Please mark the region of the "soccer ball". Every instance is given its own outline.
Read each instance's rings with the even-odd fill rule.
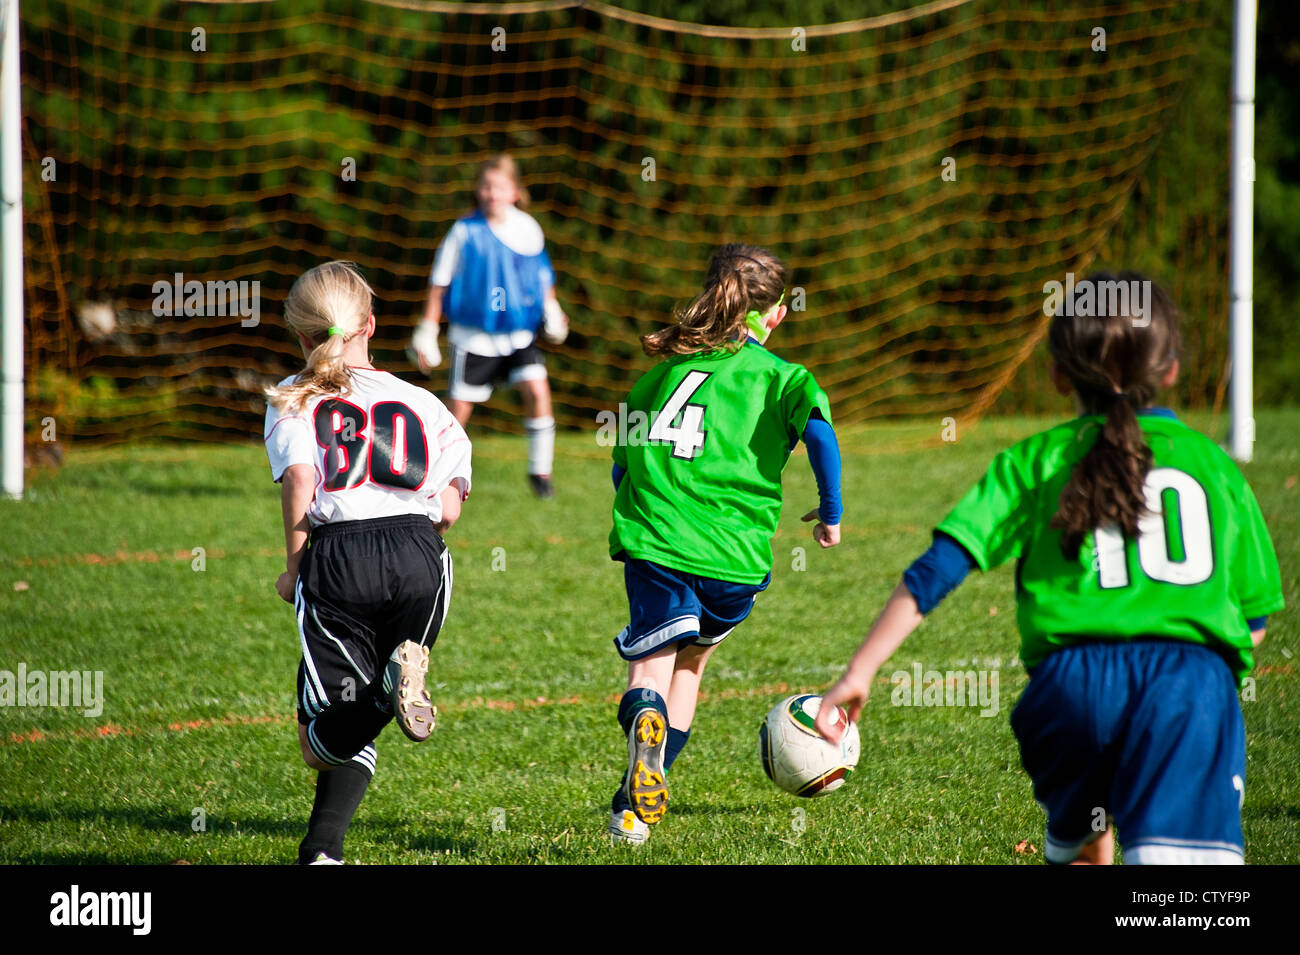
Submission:
[[[782,790],[800,797],[820,796],[841,787],[856,765],[861,751],[857,725],[849,722],[839,745],[831,743],[815,731],[814,722],[822,703],[822,696],[803,694],[788,697],[769,711],[759,730],[759,752],[765,774]],[[848,721],[843,710],[839,710],[839,721]]]

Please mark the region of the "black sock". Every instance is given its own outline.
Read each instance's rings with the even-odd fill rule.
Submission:
[[[375,739],[392,718],[392,713],[379,709],[379,700],[387,700],[381,689],[374,691],[381,681],[377,679],[360,692],[357,700],[330,704],[309,725],[308,742],[316,756],[326,763],[334,763],[349,760]]]
[[[369,769],[356,760],[352,760],[333,770],[319,772],[317,780],[315,797],[306,835],[299,847],[299,864],[309,864],[318,852],[324,852],[329,858],[342,861],[344,837],[356,810],[364,795],[372,775]]]

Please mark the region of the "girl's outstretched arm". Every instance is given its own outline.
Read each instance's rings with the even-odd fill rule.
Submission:
[[[868,696],[877,671],[928,613],[962,582],[976,564],[970,553],[952,537],[940,531],[936,532],[930,548],[912,563],[851,661],[848,671],[824,698],[830,705],[823,706],[816,728],[829,739],[837,742],[843,730],[842,724],[831,725],[830,716],[835,706],[847,704],[849,719],[855,723]]]
[[[315,484],[315,468],[311,465],[296,464],[288,467],[282,475],[282,514],[285,532],[286,552],[286,571],[280,575],[276,583],[277,592],[286,602],[293,603],[300,563],[307,544],[309,525],[306,512],[314,496]]]
[[[867,699],[877,671],[924,619],[912,594],[905,584],[900,583],[887,602],[853,657],[845,674],[824,696],[824,701],[816,720],[816,729],[831,742],[838,742],[846,724],[831,720],[837,706],[846,706],[849,722],[856,722]]]

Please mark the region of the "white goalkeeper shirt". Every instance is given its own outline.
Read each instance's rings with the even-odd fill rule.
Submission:
[[[379,370],[352,368],[352,389],[345,395],[324,395],[313,398],[298,412],[283,411],[268,405],[263,436],[273,478],[278,483],[289,465],[311,465],[316,473],[315,493],[306,513],[312,525],[404,515],[424,515],[437,524],[443,518],[440,492],[454,483],[464,501],[471,489],[471,444],[464,430],[437,397],[426,390]],[[289,376],[280,385],[291,383],[296,376]]]

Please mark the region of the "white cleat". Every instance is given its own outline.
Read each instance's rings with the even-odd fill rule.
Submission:
[[[612,811],[609,829],[609,833],[614,843],[619,844],[642,845],[648,840],[650,826],[640,820],[632,810]]]
[[[427,739],[435,726],[437,710],[433,705],[425,683],[429,658],[429,648],[408,640],[398,645],[385,667],[383,687],[388,694],[396,720],[403,733],[417,743]]]

